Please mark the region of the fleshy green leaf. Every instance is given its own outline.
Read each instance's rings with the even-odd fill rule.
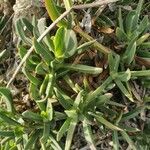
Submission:
[[[64,45],[64,40],[65,28],[62,27],[58,29],[54,38],[54,44],[55,48],[54,53],[56,58],[60,58],[64,57],[65,50],[63,49],[65,48]]]
[[[122,124],[118,126],[121,127],[123,129],[125,130],[123,131],[129,132],[133,132],[133,133],[141,131],[137,128],[135,127],[130,127],[126,125]]]
[[[131,71],[131,76],[133,77],[137,77],[144,76],[142,77],[146,76],[148,77],[149,75],[150,77],[150,68],[149,70],[145,70],[137,71]]]
[[[27,37],[26,37],[24,29],[23,31],[24,26],[19,18],[16,22],[15,28],[16,26],[16,32],[19,36],[23,42],[29,45],[31,45],[32,41]]]
[[[70,123],[70,125],[68,129],[66,140],[65,146],[65,150],[70,150],[71,145],[73,137],[73,136],[75,129],[75,128],[77,124],[78,118],[76,117],[77,118],[73,118]]]
[[[150,48],[150,42],[146,42],[141,44],[142,48],[146,48],[144,49]]]
[[[19,126],[21,126],[21,124],[8,116],[3,112],[0,112],[0,118],[5,122],[10,125]]]
[[[0,52],[0,61],[4,58],[6,53],[6,49]]]
[[[47,63],[42,62],[38,64],[35,69],[35,73],[39,74],[40,75],[44,75],[48,73],[49,71],[49,67],[45,64]]]
[[[113,130],[123,131],[122,130],[122,129],[114,125],[105,119],[101,116],[93,113],[91,111],[89,114],[95,117],[97,121],[103,124],[109,128]]]
[[[60,141],[60,140],[63,136],[64,134],[68,129],[70,125],[71,118],[67,118],[67,119],[63,124],[59,130],[57,134],[57,140]]]
[[[116,83],[118,87],[121,91],[130,101],[134,102],[134,101],[131,94],[129,92],[126,88],[121,81],[116,79],[115,82]]]
[[[82,95],[83,91],[80,91],[77,96],[74,102],[73,107],[73,108],[77,109],[79,105],[82,100]]]
[[[144,0],[139,0],[138,6],[137,6],[136,10],[136,14],[133,21],[133,26],[135,29],[138,24],[139,19],[142,7]]]
[[[80,54],[84,52],[85,50],[89,49],[90,46],[95,43],[96,40],[93,40],[88,42],[81,44],[83,45],[78,46],[77,49],[78,54]]]
[[[113,95],[110,93],[106,93],[106,94],[99,96],[96,101],[96,106],[100,105],[104,105],[102,104],[107,103],[107,100],[108,102]]]
[[[52,96],[53,92],[54,83],[55,77],[55,75],[53,74],[49,74],[49,80],[47,86],[45,94],[46,92],[46,96],[47,98]]]
[[[19,50],[19,54],[21,59],[26,55],[27,51],[27,50],[23,45],[19,45],[18,50]]]
[[[41,57],[45,60],[47,64],[51,64],[50,63],[53,59],[53,57],[50,50],[48,49],[38,42],[37,41],[35,38],[33,42],[35,50],[40,56],[41,54]]]
[[[36,85],[31,82],[30,84],[29,91],[31,98],[36,102],[38,106],[42,111],[45,110],[45,103],[43,102],[38,102],[39,98],[40,100],[39,89],[37,87],[37,85]]]
[[[123,115],[121,121],[123,121],[128,120],[137,116],[141,111],[145,109],[145,107],[141,106],[142,107],[138,107],[134,109]]]
[[[118,73],[117,79],[121,81],[122,81],[126,82],[130,80],[131,76],[131,72],[128,68],[127,71],[123,73]]]
[[[52,104],[50,100],[48,100],[46,110],[48,121],[52,121],[54,112],[53,113],[53,108]]]
[[[83,124],[84,135],[90,149],[92,150],[96,150],[95,143],[94,145],[93,137],[90,125],[88,125],[88,122],[87,124],[86,119],[84,119]]]
[[[133,23],[136,13],[136,11],[130,11],[127,16],[126,19],[125,23],[126,25],[126,33],[130,36],[132,32],[133,28]]]
[[[119,145],[118,132],[117,131],[113,131],[113,137],[112,135],[113,141],[113,146],[114,150],[119,150]]]
[[[125,131],[121,131],[121,134],[126,141],[127,141],[129,145],[133,150],[137,150],[132,140],[129,136]]]
[[[52,0],[45,0],[45,6],[49,16],[50,16],[51,20],[54,21],[61,15],[58,9],[57,8],[56,3]],[[62,20],[56,25],[61,26],[62,26],[66,27],[67,25],[67,23],[64,19]]]
[[[124,54],[123,53],[123,58],[124,62],[125,62],[129,65],[133,60],[135,55],[137,44],[135,43],[137,42],[131,41],[126,50]]]
[[[60,104],[66,109],[70,109],[73,104],[73,100],[69,97],[60,91],[56,88],[54,88],[55,92],[55,94]]]
[[[123,20],[122,15],[121,8],[119,8],[119,14],[118,18],[119,24],[120,29],[124,32]]]
[[[108,55],[109,67],[110,72],[114,73],[118,72],[118,69],[120,61],[120,56],[119,55],[114,53],[111,53]]]
[[[45,32],[46,28],[46,18],[42,18],[38,20],[38,26],[37,24],[39,32],[41,34]],[[52,42],[50,35],[48,33],[43,39],[43,40],[46,44],[51,52],[52,51],[54,50],[53,40]]]
[[[52,145],[56,146],[55,147],[55,149],[53,150],[63,150],[58,143],[50,133],[49,138],[52,142],[51,146]]]
[[[21,21],[31,33],[33,32],[33,28],[34,28],[32,24],[25,18],[21,18]]]
[[[78,91],[75,86],[73,82],[67,74],[64,78],[64,79],[66,82],[72,89],[74,91],[77,93],[78,93]]]
[[[26,60],[25,65],[28,70],[32,70],[33,71],[34,70],[36,66],[36,62],[40,61],[39,60],[38,56],[37,58],[36,55],[32,55]],[[18,48],[19,54],[21,59],[24,59],[22,58],[26,55],[27,51],[27,47],[26,49],[23,45],[19,45]]]
[[[77,111],[73,109],[69,110],[65,110],[65,112],[67,115],[69,117],[73,119],[76,119],[77,117]]]
[[[54,53],[56,58],[58,59],[63,58],[67,58],[71,56],[76,52],[77,48],[77,42],[76,35],[73,30],[70,30],[63,27],[62,27],[58,29],[54,38],[54,43],[55,49]]]
[[[0,131],[0,137],[15,137],[14,131]]]
[[[146,29],[150,26],[150,22],[148,16],[149,15],[145,15],[139,26],[137,30],[139,33],[140,34]]]
[[[44,127],[43,132],[43,134],[40,140],[41,144],[43,150],[46,149],[46,143],[49,137],[50,133],[50,122],[44,122],[43,129]]]
[[[4,87],[0,87],[0,94],[4,99],[6,103],[7,107],[7,111],[14,112],[15,110],[13,103],[13,98],[11,93],[10,90]]]
[[[22,113],[23,117],[27,119],[31,119],[29,120],[34,121],[42,122],[43,120],[43,119],[39,114],[32,112],[28,110],[26,110],[26,111]]]
[[[32,148],[36,143],[35,143],[38,138],[40,134],[40,132],[41,131],[37,130],[35,131],[31,134],[29,139],[26,144],[24,148],[24,150],[28,150]]]
[[[150,33],[147,33],[142,36],[136,41],[138,47],[140,45],[150,37]]]
[[[126,41],[128,40],[128,36],[126,34],[121,28],[117,27],[116,30],[116,35],[119,41],[127,42]]]
[[[31,82],[36,85],[40,85],[41,83],[41,81],[30,73],[26,68],[23,68],[23,71],[26,76],[30,81]]]
[[[103,92],[104,92],[105,88],[112,82],[112,78],[110,77],[108,77],[103,83],[103,84],[96,89],[92,94],[90,92],[88,96],[87,95],[87,100],[86,100],[88,105],[88,103],[89,103]]]
[[[66,30],[65,35],[64,41],[65,40],[64,42],[65,46],[65,58],[67,58],[74,55],[77,50],[77,40],[75,32],[72,30]]]
[[[45,95],[46,94],[46,90],[49,80],[49,74],[46,74],[45,78],[44,79],[42,85],[41,83],[39,94],[41,95]]]
[[[102,68],[94,67],[85,65],[77,64],[65,64],[59,67],[64,68],[74,71],[78,71],[83,73],[92,74],[99,74],[104,70]]]

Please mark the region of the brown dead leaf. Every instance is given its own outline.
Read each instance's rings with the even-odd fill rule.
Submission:
[[[144,66],[148,68],[150,68],[150,61],[147,60],[141,57],[137,56],[135,56],[135,59],[138,64],[142,66]]]
[[[100,31],[101,32],[107,34],[112,34],[114,31],[114,29],[107,27],[103,27],[99,29]]]

